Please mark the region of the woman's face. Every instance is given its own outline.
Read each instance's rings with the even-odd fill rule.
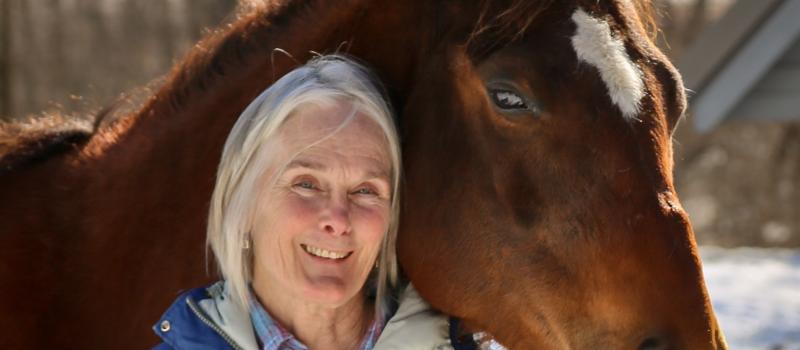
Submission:
[[[348,103],[340,102],[333,105],[323,106],[310,105],[299,108],[284,123],[279,131],[274,168],[268,170],[262,184],[264,191],[260,200],[253,233],[254,265],[253,285],[257,292],[269,289],[271,293],[284,293],[310,303],[340,306],[358,294],[375,263],[383,237],[389,225],[391,196],[391,164],[387,143],[379,126],[367,117],[359,113],[345,126],[335,133],[330,135],[351,114],[352,106]]]

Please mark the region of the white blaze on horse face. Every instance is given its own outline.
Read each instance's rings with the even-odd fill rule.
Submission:
[[[621,40],[612,36],[608,23],[602,20],[592,17],[579,7],[571,17],[577,27],[576,33],[572,38],[572,45],[579,59],[597,68],[606,86],[612,102],[618,106],[626,119],[636,119],[640,109],[640,102],[644,94],[644,85],[641,71],[630,59]]]

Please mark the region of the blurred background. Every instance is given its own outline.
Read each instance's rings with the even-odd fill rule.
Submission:
[[[689,212],[702,253],[706,277],[713,302],[732,349],[800,349],[800,137],[800,0],[656,0],[661,31],[656,42],[679,68],[690,91],[690,111],[675,135],[675,180],[682,203]],[[118,96],[157,85],[161,76],[209,29],[231,19],[237,0],[0,0],[0,119],[25,118],[53,111],[84,117],[113,102]]]

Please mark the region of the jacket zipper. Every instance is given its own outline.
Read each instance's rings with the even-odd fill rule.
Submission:
[[[243,348],[230,338],[231,337],[220,328],[206,317],[205,315],[191,299],[187,298],[186,301],[190,308],[197,317],[205,324],[211,328],[221,336],[233,349],[238,350],[243,350]]]

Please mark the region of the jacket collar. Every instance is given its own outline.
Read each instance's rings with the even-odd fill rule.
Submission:
[[[258,349],[252,325],[248,311],[243,309],[236,304],[228,293],[230,289],[227,282],[220,281],[206,288],[198,288],[182,294],[165,313],[154,327],[154,331],[168,344],[176,349],[235,349],[254,350]]]
[[[209,350],[214,349],[233,349],[258,350],[256,339],[249,313],[238,306],[226,291],[230,290],[227,282],[220,281],[206,288],[197,288],[182,294],[153,327],[154,331],[168,344],[175,349]],[[375,346],[375,350],[451,348],[459,349],[476,349],[474,342],[455,341],[456,336],[450,323],[454,320],[433,310],[418,294],[411,285],[408,285],[400,300],[399,308],[388,322]]]

